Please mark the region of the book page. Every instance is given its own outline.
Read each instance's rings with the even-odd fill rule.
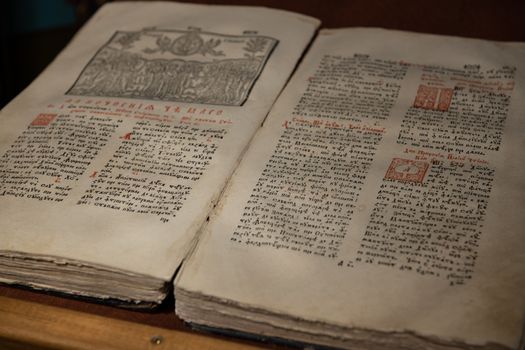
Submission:
[[[517,349],[524,324],[525,247],[523,207],[525,203],[524,139],[525,45],[360,28],[341,30],[322,30],[237,169],[197,249],[176,282],[176,287],[252,308],[343,327],[394,332],[406,331],[423,337],[481,345],[493,342]]]
[[[169,280],[180,263],[236,165],[247,144],[260,125],[315,32],[320,21],[299,14],[263,8],[196,5],[154,2],[106,4],[76,36],[70,44],[33,84],[1,111],[0,122],[0,251],[50,256],[92,263]]]

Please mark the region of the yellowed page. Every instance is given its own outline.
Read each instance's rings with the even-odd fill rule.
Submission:
[[[76,36],[70,44],[32,85],[1,111],[0,122],[0,251],[7,255],[11,252],[59,257],[155,277],[169,281],[235,167],[239,157],[264,118],[320,23],[315,19],[297,14],[264,8],[194,5],[160,2],[124,2],[105,5]]]
[[[420,336],[479,345],[494,343],[517,349],[524,324],[524,274],[525,222],[522,210],[525,200],[524,141],[525,45],[500,43],[372,29],[322,30],[300,67],[274,107],[263,128],[257,134],[225,192],[201,242],[176,282],[177,288],[281,314],[350,328],[413,333]]]

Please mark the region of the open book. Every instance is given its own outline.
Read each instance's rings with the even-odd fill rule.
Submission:
[[[1,281],[144,305],[161,302],[168,282],[183,259],[187,258],[175,280],[176,314],[199,327],[330,346],[359,349],[486,349],[521,348],[525,315],[525,216],[521,214],[525,199],[525,100],[525,44],[492,42],[372,29],[322,30],[266,119],[266,114],[319,24],[315,19],[274,10],[161,4],[136,5],[118,4],[104,7],[44,74],[2,112],[0,175],[1,234],[0,275]]]

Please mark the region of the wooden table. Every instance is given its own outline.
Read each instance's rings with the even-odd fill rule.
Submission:
[[[3,285],[0,289],[0,349],[151,349],[211,349],[235,349],[259,349],[263,347],[282,348],[272,344],[257,343],[196,332],[192,330],[174,315],[173,295],[169,296],[166,303],[154,312],[142,312],[126,310],[104,305],[75,300],[41,292],[34,292]]]
[[[272,344],[246,341],[195,332],[174,315],[172,295],[157,311],[149,313],[125,310],[98,304],[75,300],[39,292],[34,292],[7,286],[0,286],[0,349],[38,349],[61,348],[104,349],[108,348],[127,349],[253,349],[262,347],[280,349],[285,347]],[[428,1],[414,0],[330,0],[308,1],[258,0],[236,1],[214,1],[220,3],[269,6],[304,13],[321,19],[324,27],[373,26],[394,29],[508,41],[525,41],[525,1],[447,0]],[[193,1],[200,4],[207,1]]]

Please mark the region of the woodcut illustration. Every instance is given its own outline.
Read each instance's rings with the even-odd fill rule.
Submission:
[[[86,66],[73,86],[67,93],[71,95],[120,97],[207,104],[240,106],[245,102],[253,85],[261,72],[278,40],[272,38],[254,35],[235,36],[204,32],[197,30],[169,30],[146,29],[138,32],[116,32],[110,40],[100,49]]]

